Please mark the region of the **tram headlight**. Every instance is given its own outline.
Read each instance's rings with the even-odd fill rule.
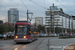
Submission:
[[[26,36],[22,37],[25,38],[26,38]]]
[[[14,36],[17,38],[18,38],[18,36]]]

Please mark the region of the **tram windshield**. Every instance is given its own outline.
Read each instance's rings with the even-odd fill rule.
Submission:
[[[24,36],[27,32],[27,26],[25,25],[17,25],[16,32],[18,34],[24,34]]]

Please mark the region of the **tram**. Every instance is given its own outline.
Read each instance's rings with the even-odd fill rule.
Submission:
[[[38,38],[38,31],[37,27],[34,26],[29,23],[31,22],[25,21],[17,21],[15,25],[15,31],[14,40],[16,43],[21,42],[31,42],[36,39]]]

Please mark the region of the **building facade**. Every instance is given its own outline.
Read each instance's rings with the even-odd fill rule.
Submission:
[[[72,24],[72,29],[75,29],[75,15],[72,15],[73,19]]]
[[[36,16],[35,21],[36,26],[41,25],[43,25],[43,18],[41,17],[37,17]]]
[[[45,19],[45,27],[48,28],[53,26],[54,24],[54,27],[60,26],[61,28],[63,24],[62,23],[63,21],[62,16],[59,15],[59,11],[63,11],[62,10],[61,8],[57,8],[57,6],[54,6],[54,12],[52,12],[53,10],[53,6],[50,6],[50,9],[47,11],[45,11],[46,16]]]
[[[45,29],[46,29],[46,33],[48,33],[51,32],[53,30],[53,32],[52,33],[57,33],[55,32],[55,28],[58,27],[63,29],[63,28],[67,28],[65,29],[65,32],[67,32],[67,29],[69,29],[69,17],[66,16],[66,14],[64,13],[62,8],[57,8],[58,7],[53,5],[53,6],[50,6],[50,8],[47,11],[45,11],[45,14],[46,16],[45,16]],[[73,28],[71,27],[72,26],[71,23],[72,22],[70,18],[70,29]],[[63,12],[63,14],[61,16],[59,12]],[[64,30],[61,31],[61,32],[64,32]],[[48,31],[48,30],[50,30]],[[63,15],[64,14],[64,15]]]
[[[19,10],[18,12],[17,8],[12,8],[8,10],[8,22],[15,23],[17,22],[15,21],[19,21]]]

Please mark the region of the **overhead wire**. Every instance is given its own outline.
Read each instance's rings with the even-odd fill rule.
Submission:
[[[35,4],[45,9],[48,9],[44,7],[30,0],[28,0]]]
[[[45,7],[45,0],[44,1],[44,6],[42,6],[30,0],[29,1],[45,9],[48,9],[46,8]],[[28,10],[30,10],[28,8],[22,0],[21,1]]]
[[[27,10],[30,11],[24,2],[21,0],[21,1]],[[28,17],[30,20],[29,16]]]
[[[7,6],[0,5],[0,6],[5,7]]]
[[[0,5],[0,6],[5,8],[6,10],[7,8],[7,7],[2,5]]]
[[[45,0],[43,0],[44,4],[44,6],[42,6],[38,4],[31,0],[28,0],[33,3],[34,3],[34,4],[39,6],[45,9],[46,11],[47,8],[45,6]]]
[[[45,0],[43,0],[44,2],[44,8],[45,6]]]
[[[57,0],[58,2],[68,10],[73,13],[74,13],[74,12],[70,10],[60,2]]]
[[[27,10],[29,10],[25,3],[21,0],[21,1]]]

